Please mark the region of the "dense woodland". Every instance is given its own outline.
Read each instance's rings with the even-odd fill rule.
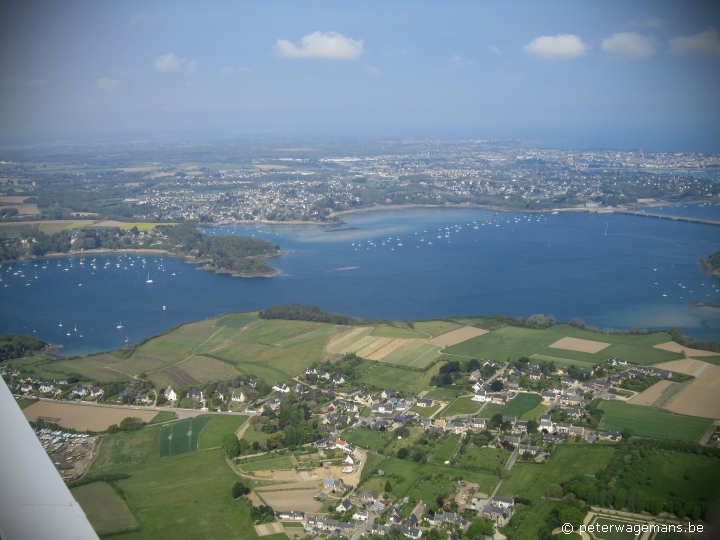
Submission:
[[[260,311],[259,317],[265,319],[274,319],[299,320],[328,323],[334,324],[347,325],[361,322],[356,319],[345,315],[324,312],[318,307],[306,304],[282,304],[269,307],[268,309]]]
[[[44,348],[48,344],[32,335],[24,336],[6,333],[0,336],[0,361],[4,361],[29,355]]]

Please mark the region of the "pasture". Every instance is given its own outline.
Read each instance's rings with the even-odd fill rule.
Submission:
[[[192,418],[183,420],[167,425],[162,425],[161,430],[159,449],[160,457],[174,456],[198,450],[198,442],[201,432],[211,419],[211,415],[203,415]]]
[[[503,414],[509,416],[521,417],[526,413],[534,409],[539,406],[541,402],[541,398],[538,394],[530,393],[520,393],[506,405]]]
[[[488,333],[488,331],[471,326],[465,326],[437,336],[428,341],[430,344],[437,345],[443,348],[461,343],[475,337]]]
[[[80,504],[94,530],[100,535],[132,530],[138,528],[139,524],[125,503],[109,484],[102,482],[95,482],[74,488],[70,491],[76,501]]]
[[[198,449],[216,448],[222,446],[224,437],[229,434],[233,434],[244,424],[248,417],[241,415],[230,415],[226,416],[216,415],[212,415],[206,426],[202,429],[198,443]]]
[[[599,425],[599,429],[611,431],[621,431],[626,428],[632,428],[636,435],[643,436],[691,441],[699,441],[712,424],[712,420],[681,415],[666,413],[654,408],[638,405],[633,405],[621,402],[603,401],[599,407],[604,413],[603,417]]]
[[[416,395],[430,386],[430,379],[438,373],[440,366],[439,362],[425,371],[411,370],[389,364],[378,362],[365,362],[359,369],[359,382],[369,387],[373,387],[377,389],[384,389],[390,386],[395,390],[411,395]],[[437,397],[431,396],[434,400]]]
[[[207,540],[221,538],[236,538],[240,530],[244,539],[253,540],[256,536],[250,517],[250,502],[244,498],[236,501],[232,499],[231,488],[238,478],[225,461],[224,453],[221,449],[187,453],[161,458],[158,453],[162,428],[150,426],[134,432],[123,432],[106,436],[87,473],[93,477],[109,473],[130,474],[131,478],[117,482],[124,492],[128,506],[132,509],[143,529],[122,536],[134,540],[146,540],[188,538]],[[270,540],[287,539],[284,535],[275,535]]]
[[[537,354],[556,357],[570,361],[581,361],[594,365],[619,355],[628,361],[639,364],[651,364],[680,358],[679,354],[654,348],[656,344],[669,341],[669,334],[662,332],[640,335],[621,335],[597,333],[579,329],[569,325],[562,324],[543,329],[533,329],[507,326],[447,348],[443,352],[467,357],[501,359]],[[567,337],[596,342],[600,341],[610,343],[610,346],[595,354],[548,347],[552,344]]]
[[[451,459],[457,449],[460,439],[460,437],[456,435],[446,435],[438,444],[435,448],[431,459],[434,463],[441,464]]]
[[[429,337],[433,337],[438,336],[459,328],[463,325],[443,320],[432,320],[430,321],[426,321],[414,322],[413,326],[415,330],[429,335]]]
[[[242,461],[238,462],[238,467],[244,472],[266,471],[273,470],[282,470],[295,469],[296,463],[291,456],[286,456],[274,457],[271,453],[268,457],[263,459],[248,461]]]
[[[481,406],[480,402],[472,401],[472,397],[462,397],[457,399],[448,405],[440,414],[441,417],[448,417],[461,414],[473,414],[477,412]]]

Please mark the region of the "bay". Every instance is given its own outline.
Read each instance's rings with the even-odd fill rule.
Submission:
[[[325,310],[370,319],[426,319],[457,315],[498,313],[527,317],[535,313],[552,314],[561,321],[576,317],[602,328],[667,328],[678,325],[689,336],[717,340],[720,336],[720,309],[687,307],[691,299],[720,304],[720,279],[702,274],[697,260],[719,250],[720,227],[624,215],[576,213],[532,214],[452,208],[409,208],[345,214],[342,226],[256,224],[208,228],[207,234],[234,234],[261,237],[281,246],[286,255],[269,260],[282,274],[273,278],[241,278],[200,270],[176,257],[135,254],[97,254],[0,265],[0,331],[31,333],[60,346],[62,355],[80,355],[134,343],[181,323],[228,312],[254,310],[280,303],[311,303]],[[713,218],[706,207],[698,207],[703,217]]]

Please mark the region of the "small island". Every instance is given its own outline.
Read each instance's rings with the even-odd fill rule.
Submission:
[[[707,274],[715,276],[720,276],[720,251],[717,251],[709,256],[700,260],[700,264],[703,271]]]

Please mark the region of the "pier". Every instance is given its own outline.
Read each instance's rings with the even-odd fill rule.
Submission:
[[[678,221],[682,221],[694,223],[699,223],[720,226],[720,221],[711,220],[689,217],[670,215],[636,211],[632,210],[615,210],[614,213],[640,216]]]

